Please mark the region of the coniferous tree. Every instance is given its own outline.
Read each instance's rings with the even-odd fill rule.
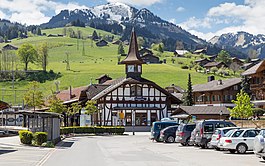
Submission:
[[[121,41],[118,47],[118,54],[121,55],[125,53],[124,48],[122,43]]]
[[[249,78],[245,76],[243,76],[242,79],[241,87],[242,91],[246,93],[247,93],[250,97],[251,95],[252,94],[250,89]]]
[[[188,106],[192,106],[193,104],[192,88],[191,76],[189,73],[188,78],[187,90],[184,97],[184,105]]]

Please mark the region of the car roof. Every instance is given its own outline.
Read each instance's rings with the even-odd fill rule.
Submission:
[[[218,128],[215,130],[220,130],[233,129],[240,129],[240,127],[225,127],[223,128]]]

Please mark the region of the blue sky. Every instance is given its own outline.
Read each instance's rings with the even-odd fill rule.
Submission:
[[[54,15],[64,9],[86,8],[98,5],[106,4],[108,2],[121,2],[126,3],[139,9],[142,8],[146,8],[162,18],[180,26],[184,29],[204,39],[209,39],[215,35],[219,35],[230,32],[234,33],[238,31],[246,31],[255,34],[265,34],[265,11],[263,8],[265,5],[265,0],[189,0],[77,0],[73,1],[63,0],[0,0],[0,18],[5,18],[22,23],[31,24],[38,24],[46,22]]]

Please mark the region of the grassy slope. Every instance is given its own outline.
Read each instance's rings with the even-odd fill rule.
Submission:
[[[89,85],[91,78],[94,84],[96,83],[95,79],[102,74],[109,74],[112,78],[125,77],[124,65],[117,65],[117,45],[108,44],[109,46],[98,48],[93,42],[93,47],[91,47],[91,39],[84,40],[85,52],[86,56],[82,56],[83,41],[79,39],[79,49],[77,49],[77,39],[73,39],[68,37],[45,37],[47,36],[36,37],[38,36],[20,40],[13,40],[11,44],[18,46],[27,42],[37,45],[42,42],[47,42],[50,48],[49,53],[49,59],[48,70],[51,69],[57,72],[61,72],[63,76],[58,79],[60,82],[60,89],[67,89],[70,85],[74,87]],[[182,58],[176,58],[175,64],[172,64],[171,57],[174,53],[166,52],[162,55],[161,59],[167,58],[167,64],[155,64],[143,65],[143,77],[151,80],[163,87],[173,84],[181,86],[182,88],[186,88],[188,73],[191,73],[193,84],[206,83],[208,75],[195,72],[194,70],[183,70],[178,63],[180,61],[187,64],[194,59]],[[40,86],[46,96],[53,90],[55,90],[55,86],[54,81],[48,81]],[[4,92],[0,92],[0,96],[9,94],[9,96],[5,96],[4,100],[14,102],[14,92]],[[65,52],[70,53],[70,63],[71,71],[66,71],[66,64],[62,62],[67,58]],[[15,82],[15,89],[26,89],[27,81],[21,81],[19,82]],[[55,28],[57,29],[42,30],[47,34],[59,34],[62,32],[62,28]],[[91,35],[94,29],[90,28],[77,28],[86,36]],[[11,89],[12,85],[10,81],[4,83],[0,83],[0,88]],[[33,69],[39,69],[41,68],[31,63],[28,68]],[[16,94],[21,98],[16,100],[20,103],[22,94],[18,93]],[[103,35],[109,33],[102,31],[99,32]],[[0,44],[0,48],[5,45],[4,44]],[[20,64],[20,68],[22,68],[24,64]],[[75,27],[73,29],[78,30]],[[128,48],[126,47],[126,53]]]

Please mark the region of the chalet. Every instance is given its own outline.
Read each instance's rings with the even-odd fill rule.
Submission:
[[[154,53],[150,50],[146,48],[143,48],[139,50],[139,54],[142,56],[146,54],[152,54]]]
[[[218,55],[212,55],[208,57],[210,61],[214,62],[216,59]]]
[[[131,36],[131,38],[128,55],[120,64],[125,64],[126,78],[122,78],[105,82],[104,85],[109,85],[106,89],[102,91],[91,99],[97,101],[98,107],[100,110],[100,118],[98,122],[102,125],[106,126],[115,124],[115,121],[120,113],[124,114],[124,118],[120,124],[121,125],[125,125],[127,129],[131,126],[136,126],[145,128],[149,128],[153,122],[162,118],[167,117],[171,114],[172,110],[172,105],[177,105],[181,103],[179,99],[172,95],[167,91],[159,86],[155,83],[151,81],[141,77],[142,73],[142,66],[144,62],[139,55],[136,34],[133,29]]]
[[[204,49],[198,49],[193,52],[195,54],[206,54],[207,52],[207,48],[202,48]]]
[[[144,63],[149,64],[156,64],[160,63],[160,61],[159,57],[156,56],[152,54],[146,54],[142,56],[141,59],[142,59]]]
[[[2,49],[2,51],[14,50],[18,50],[18,48],[10,44],[5,45]]]
[[[222,67],[223,67],[227,66],[222,62],[210,62],[206,64],[203,66],[207,69],[211,69],[213,67],[217,67],[218,69]]]
[[[263,108],[265,108],[265,89],[264,91],[265,84],[265,80],[264,76],[265,70],[265,61],[261,61],[261,62],[252,67],[241,74],[241,75],[249,78],[250,79],[249,84],[250,82],[250,88],[252,92],[252,99],[254,104]]]
[[[230,112],[229,111],[226,107],[222,106],[185,106],[181,106],[175,110],[171,115],[171,117],[173,117],[183,119],[190,119],[195,116],[195,119],[198,120],[217,119],[226,119],[228,120],[230,116]]]
[[[179,99],[182,100],[183,95],[185,92],[185,90],[180,87],[176,85],[173,84],[167,87],[165,87],[166,90],[173,95]]]
[[[6,109],[10,107],[9,104],[0,100],[0,110],[2,110]]]
[[[194,60],[196,61],[194,62],[202,67],[205,67],[203,66],[210,62],[211,61],[206,58],[203,59]]]
[[[123,42],[120,40],[115,40],[117,41],[113,41],[112,44],[118,45]]]
[[[193,97],[195,105],[210,106],[223,106],[232,107],[235,105],[231,103],[231,100],[236,99],[236,94],[240,92],[240,90],[241,78],[230,78],[232,79],[222,80],[218,80],[210,79],[208,83],[195,85],[192,87],[193,91]]]
[[[184,57],[185,54],[189,52],[190,51],[184,50],[175,50],[174,53],[175,56],[178,57]]]
[[[103,75],[102,75],[95,80],[98,80],[98,84],[102,84],[109,80],[112,80],[111,76],[110,78],[109,75],[105,74]]]
[[[245,63],[239,59],[240,58],[234,57],[232,59],[232,63],[236,63],[237,65],[241,66]]]
[[[104,40],[101,40],[96,43],[97,47],[101,47],[109,45],[108,44],[108,42]]]

